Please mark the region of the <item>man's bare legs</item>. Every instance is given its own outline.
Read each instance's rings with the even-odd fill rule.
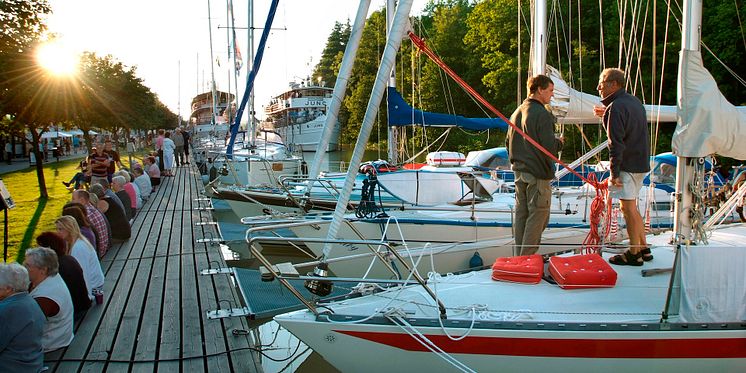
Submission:
[[[630,252],[636,255],[644,248],[647,246],[644,224],[643,220],[638,210],[636,200],[620,200],[621,209],[626,223],[626,227],[630,244]]]

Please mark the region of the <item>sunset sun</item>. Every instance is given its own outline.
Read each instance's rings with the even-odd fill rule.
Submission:
[[[37,62],[45,69],[54,75],[65,76],[74,75],[77,71],[79,60],[79,55],[59,41],[51,41],[39,46],[36,55]]]

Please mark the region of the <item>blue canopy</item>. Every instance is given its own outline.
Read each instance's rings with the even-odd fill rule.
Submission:
[[[394,87],[388,87],[388,104],[389,112],[388,114],[389,126],[397,126],[424,125],[434,127],[445,127],[456,126],[471,130],[477,130],[498,129],[506,132],[508,126],[506,122],[499,118],[468,118],[458,115],[426,112],[412,108],[395,89]]]

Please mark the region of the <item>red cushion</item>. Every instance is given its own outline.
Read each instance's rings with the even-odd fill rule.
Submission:
[[[497,258],[492,267],[492,280],[526,283],[530,283],[534,284],[540,282],[543,274],[544,265],[541,255],[531,255],[527,256],[521,256]]]
[[[596,288],[601,287],[614,287],[617,279],[617,274],[605,260],[597,254],[589,254],[566,257],[555,256],[549,259],[549,269],[550,273],[559,286],[565,289]]]

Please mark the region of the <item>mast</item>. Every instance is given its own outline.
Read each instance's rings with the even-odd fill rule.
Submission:
[[[394,126],[387,126],[388,130],[388,159],[391,164],[398,164],[398,127]],[[390,37],[391,31],[393,27],[392,23],[394,16],[395,4],[396,0],[387,0],[386,11],[387,37]],[[395,63],[391,70],[389,78],[389,87],[396,87],[396,76]]]
[[[337,202],[333,218],[328,231],[327,239],[336,239],[338,231],[347,208],[359,165],[361,161],[374,124],[376,115],[385,90],[390,73],[394,65],[397,52],[401,44],[413,0],[401,0],[396,8],[391,28],[386,43],[380,65],[378,70],[357,141],[352,155],[342,191]],[[324,254],[321,261],[325,261],[331,249],[331,245],[327,244],[323,250]]]
[[[248,63],[247,70],[252,71],[254,67],[254,30],[255,32],[254,23],[254,4],[253,0],[248,1],[248,51],[249,53],[247,63]],[[256,134],[256,130],[254,121],[255,113],[255,99],[253,85],[252,83],[252,88],[249,94],[249,123],[248,127],[249,137],[249,142],[252,148],[255,146]],[[249,74],[247,74],[247,86],[249,82]]]
[[[370,5],[371,0],[361,0],[358,9],[340,67],[335,84],[330,104],[327,110],[327,117],[325,121],[321,138],[317,146],[315,156],[309,171],[309,179],[314,179],[318,177],[323,159],[328,147],[334,129],[337,125],[338,115],[346,90],[362,35],[368,10]],[[307,185],[308,188],[314,183],[311,181]]]
[[[546,60],[547,38],[546,34],[547,24],[547,20],[546,0],[531,0],[532,24],[531,49],[530,50],[531,76],[535,76],[541,74],[545,74],[546,66]]]
[[[687,109],[683,104],[686,86],[685,68],[687,61],[684,57],[688,52],[700,52],[702,5],[701,0],[694,1],[690,0],[684,0],[682,25],[682,48],[679,66],[679,76],[677,82],[677,108],[679,112],[677,127],[683,126],[681,113]],[[693,196],[688,184],[693,179],[694,170],[689,164],[695,158],[677,156],[676,189],[677,193],[674,208],[674,241],[685,245],[691,241],[692,235],[690,212],[693,204],[692,200]]]
[[[215,117],[217,110],[217,95],[215,83],[214,64],[213,46],[212,29],[211,7],[210,0],[207,1],[208,7],[208,24],[209,32],[210,54],[211,81],[212,104],[212,108],[211,123],[214,127],[216,123],[215,121]]]

